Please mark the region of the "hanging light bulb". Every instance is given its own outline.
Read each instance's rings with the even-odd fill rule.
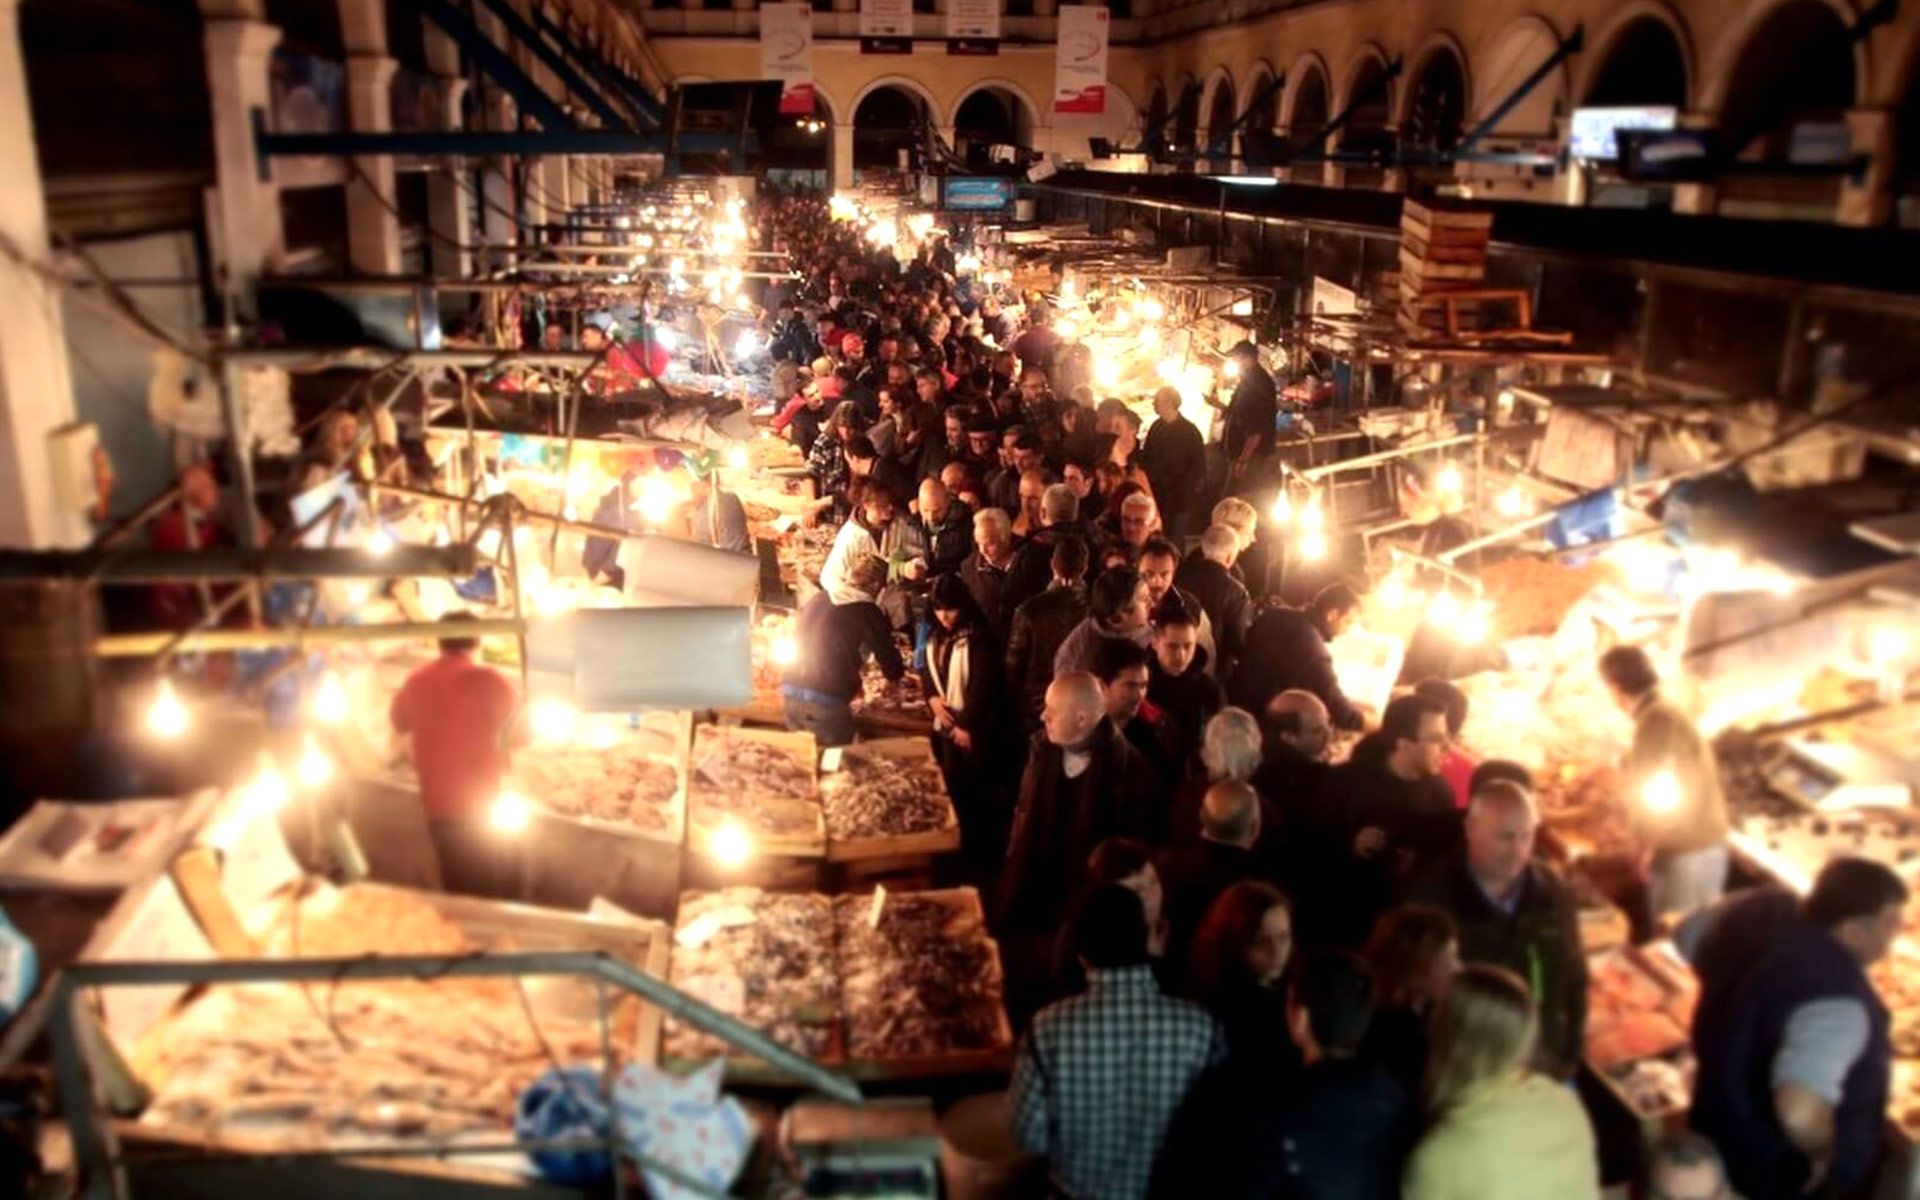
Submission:
[[[384,557],[394,549],[394,540],[384,527],[376,526],[366,538],[364,546],[368,553],[376,557]]]
[[[1655,813],[1669,813],[1678,808],[1681,798],[1679,782],[1671,769],[1662,769],[1648,778],[1641,788],[1641,801],[1648,811]]]
[[[1143,318],[1149,322],[1157,322],[1165,317],[1165,305],[1156,298],[1149,297],[1142,303],[1141,310]]]
[[[778,636],[772,643],[771,656],[773,663],[780,666],[789,666],[797,661],[799,653],[798,642],[791,634]]]
[[[1315,527],[1305,531],[1299,543],[1299,550],[1305,561],[1316,562],[1324,558],[1327,552],[1327,540],[1323,532]]]
[[[729,820],[716,829],[709,842],[710,855],[723,867],[738,867],[751,858],[754,852],[753,838],[738,823]]]
[[[321,683],[313,695],[313,719],[325,726],[336,726],[348,718],[348,688],[340,683],[340,676],[327,671],[321,678]]]
[[[1512,519],[1527,515],[1531,507],[1530,502],[1516,483],[1503,490],[1495,500],[1495,509],[1500,516]]]
[[[1451,591],[1443,587],[1435,595],[1426,612],[1426,617],[1430,623],[1443,627],[1451,627],[1460,617],[1460,603]]]
[[[161,677],[154,700],[147,714],[147,726],[150,733],[163,740],[173,740],[185,733],[190,721],[188,712],[177,696],[170,679]]]
[[[1400,571],[1396,569],[1390,572],[1383,580],[1377,593],[1381,603],[1390,608],[1400,608],[1405,605],[1407,597],[1407,587]]]
[[[532,809],[530,804],[524,797],[508,790],[498,796],[489,810],[489,825],[499,833],[516,834],[525,830],[530,822]]]
[[[1456,637],[1464,644],[1477,644],[1485,640],[1491,630],[1491,607],[1486,601],[1478,601],[1467,606],[1455,626]]]
[[[1283,484],[1276,496],[1270,511],[1270,515],[1275,524],[1284,526],[1290,523],[1293,515],[1289,489]]]
[[[334,765],[331,759],[323,752],[314,736],[309,732],[304,741],[302,751],[295,768],[296,776],[301,785],[310,790],[319,789],[332,779],[334,772]]]
[[[646,476],[640,481],[639,496],[634,506],[649,523],[657,525],[665,523],[671,515],[677,497],[672,486],[664,476],[656,473]]]
[[[1321,497],[1318,491],[1311,493],[1301,515],[1302,524],[1309,528],[1319,529],[1324,526],[1325,520]]]
[[[1079,331],[1077,323],[1069,319],[1061,319],[1055,323],[1054,329],[1062,339],[1072,340],[1078,337]]]
[[[274,765],[271,758],[262,752],[260,772],[246,785],[245,802],[248,809],[257,815],[270,816],[279,812],[286,805],[290,794],[286,782]]]
[[[728,466],[735,470],[745,470],[749,464],[749,453],[745,446],[737,445],[729,449],[727,459]]]
[[[1435,478],[1436,487],[1443,492],[1457,494],[1462,490],[1463,484],[1462,476],[1458,467],[1450,463],[1441,468]]]
[[[534,738],[542,743],[557,744],[569,742],[574,732],[578,715],[577,711],[571,704],[553,697],[542,697],[534,700],[529,707],[529,721]]]

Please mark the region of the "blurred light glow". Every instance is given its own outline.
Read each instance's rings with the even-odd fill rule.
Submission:
[[[302,751],[295,765],[296,777],[302,786],[311,790],[321,788],[332,779],[334,772],[334,763],[322,750],[310,732],[304,740]]]
[[[737,867],[749,860],[754,852],[753,839],[737,822],[729,820],[716,829],[710,840],[709,849],[713,858],[724,867]]]
[[[532,809],[530,804],[524,797],[508,790],[496,798],[489,811],[489,825],[499,833],[516,834],[525,830],[530,822]]]
[[[173,740],[184,734],[190,723],[189,714],[177,695],[169,678],[161,677],[154,700],[147,714],[147,728],[154,736],[167,740]]]

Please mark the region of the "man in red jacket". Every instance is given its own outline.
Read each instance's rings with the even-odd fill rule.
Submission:
[[[453,613],[442,619],[452,627],[440,641],[441,657],[411,673],[391,702],[390,721],[396,734],[407,737],[431,834],[440,860],[443,886],[449,891],[480,895],[502,895],[501,849],[497,834],[488,827],[489,808],[500,795],[512,746],[524,741],[524,731],[516,720],[519,703],[514,687],[501,673],[473,661],[479,639],[458,634],[458,623],[474,620],[469,613]]]

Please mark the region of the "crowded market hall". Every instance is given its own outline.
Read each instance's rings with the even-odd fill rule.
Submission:
[[[1112,0],[0,0],[0,276],[0,781],[0,1195],[47,1198],[568,1197],[726,1200],[1920,1200],[1920,6],[1913,0]]]

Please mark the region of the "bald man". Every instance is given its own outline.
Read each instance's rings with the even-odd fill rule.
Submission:
[[[1015,1007],[1032,1006],[1044,998],[1049,943],[1068,915],[1070,900],[1080,892],[1086,864],[1095,846],[1110,836],[1142,836],[1148,828],[1154,773],[1106,718],[1105,692],[1091,672],[1070,672],[1057,677],[1046,690],[1041,731],[1032,738],[1017,801],[997,905],[998,925],[1017,984],[1028,988]]]
[[[1540,1017],[1538,1057],[1542,1068],[1562,1078],[1570,1077],[1582,1050],[1587,1009],[1588,971],[1580,936],[1577,904],[1572,889],[1548,866],[1533,857],[1539,820],[1532,798],[1525,788],[1507,778],[1484,781],[1472,796],[1465,822],[1465,850],[1415,880],[1405,898],[1441,908],[1452,916],[1458,931],[1460,961],[1504,966],[1530,982]]]
[[[1263,762],[1253,781],[1262,793],[1285,810],[1292,811],[1309,805],[1322,786],[1327,772],[1332,730],[1328,708],[1314,693],[1292,688],[1277,695],[1267,704],[1263,724]]]
[[[923,581],[940,575],[957,573],[973,549],[973,513],[968,505],[954,497],[944,483],[936,478],[925,478],[920,484],[915,510],[909,521],[906,573],[909,579]]]
[[[1216,898],[1234,883],[1263,876],[1253,848],[1262,833],[1260,797],[1247,783],[1226,780],[1214,783],[1204,795],[1201,808],[1201,832],[1197,841],[1164,853],[1158,863],[1165,898],[1164,909],[1168,925],[1168,962],[1178,969],[1185,963],[1193,933]]]

